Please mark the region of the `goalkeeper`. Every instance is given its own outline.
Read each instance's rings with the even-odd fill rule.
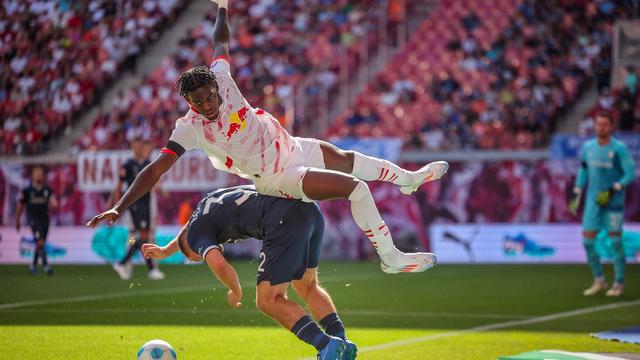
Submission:
[[[635,180],[635,165],[629,150],[623,142],[611,137],[614,127],[613,121],[609,114],[600,113],[596,117],[595,128],[596,138],[588,141],[583,145],[580,156],[581,164],[576,180],[574,190],[575,195],[568,208],[576,215],[579,202],[585,187],[588,183],[585,199],[582,223],[583,229],[583,244],[585,248],[588,262],[595,279],[591,287],[584,291],[584,296],[593,296],[607,289],[599,257],[595,248],[595,239],[598,232],[603,229],[607,231],[612,243],[612,248],[614,255],[614,285],[606,292],[606,296],[619,296],[623,294],[623,286],[625,266],[625,257],[621,237],[624,214],[625,188]]]

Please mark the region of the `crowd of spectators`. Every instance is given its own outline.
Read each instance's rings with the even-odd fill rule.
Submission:
[[[608,0],[554,0],[548,1],[472,0],[464,1],[442,2],[413,36],[407,47],[361,95],[351,111],[339,118],[329,136],[405,136],[409,148],[426,148],[430,150],[481,149],[529,149],[546,145],[559,117],[572,105],[591,81],[602,76],[599,66],[604,53],[610,52],[613,20],[628,18],[631,13],[628,3]]]
[[[59,0],[3,0],[0,11],[0,154],[6,155],[15,154],[22,155],[42,152],[49,142],[68,130],[75,116],[87,106],[95,102],[108,84],[126,67],[135,72],[135,59],[150,41],[157,37],[159,29],[174,19],[178,11],[189,0],[131,0],[111,1],[101,0],[81,1]]]
[[[380,11],[381,0],[342,0],[336,1],[314,0],[301,0],[282,2],[271,0],[230,1],[230,22],[232,37],[230,50],[233,76],[243,94],[253,106],[264,108],[284,123],[286,101],[294,96],[295,88],[304,79],[305,92],[313,98],[323,89],[335,87],[338,81],[338,67],[342,54],[353,69],[358,65],[358,44],[374,41],[378,22],[373,14]],[[196,65],[209,64],[212,58],[212,36],[216,12],[214,7],[206,16],[203,22],[189,31],[174,53],[163,61],[160,67],[152,70],[139,87],[118,95],[111,107],[98,116],[91,132],[80,141],[80,149],[103,149],[126,148],[131,137],[142,136],[163,147],[173,128],[175,120],[187,111],[187,104],[174,89],[175,80],[184,71]]]
[[[622,131],[629,132],[640,132],[640,85],[638,82],[638,70],[634,67],[630,66],[625,69],[623,85],[621,87],[611,90],[611,83],[606,79],[598,82],[598,86],[599,94],[596,102],[587,112],[579,125],[579,134],[583,136],[590,136],[594,135],[595,115],[602,112],[610,114],[617,124],[617,128]],[[605,68],[610,62],[604,61]]]

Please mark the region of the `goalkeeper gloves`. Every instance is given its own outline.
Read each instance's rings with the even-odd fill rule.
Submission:
[[[581,188],[577,187],[574,187],[573,192],[574,192],[574,196],[570,201],[568,207],[571,214],[575,216],[577,215],[578,208],[580,203],[581,195]]]
[[[598,192],[596,196],[596,203],[601,207],[606,207],[609,203],[613,195],[616,191],[620,191],[622,189],[622,185],[616,181],[610,189]]]

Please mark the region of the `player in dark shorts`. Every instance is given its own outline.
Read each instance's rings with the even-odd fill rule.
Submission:
[[[37,272],[37,265],[38,259],[42,259],[42,263],[45,273],[49,275],[53,275],[53,269],[49,266],[45,249],[45,246],[48,234],[50,220],[49,217],[49,205],[57,209],[58,202],[51,188],[45,184],[45,175],[43,167],[37,166],[32,169],[31,180],[31,184],[20,192],[16,213],[16,228],[19,233],[21,226],[21,217],[25,206],[27,211],[27,219],[33,233],[35,244],[34,255],[30,270],[34,276]]]
[[[242,291],[236,271],[224,258],[224,244],[250,238],[264,240],[258,264],[256,305],[263,312],[291,331],[300,339],[316,347],[319,359],[354,359],[357,351],[355,344],[346,340],[344,327],[329,295],[318,283],[317,272],[320,248],[324,232],[324,220],[317,204],[268,196],[259,194],[252,185],[215,190],[201,200],[188,223],[172,241],[164,247],[144,243],[142,250],[145,256],[158,259],[164,258],[180,250],[191,261],[205,261],[218,279],[230,289],[227,294],[227,300],[232,307],[237,308],[241,306]],[[298,294],[309,306],[312,314],[324,328],[324,333],[300,305],[287,298],[287,289],[291,283]]]
[[[145,243],[149,241],[151,234],[151,194],[147,193],[138,200],[128,209],[131,216],[132,227],[130,235],[135,236],[135,242],[131,244],[125,256],[117,263],[112,264],[115,272],[123,279],[127,280],[131,278],[132,272],[132,266],[131,259],[141,247]],[[149,158],[151,146],[140,138],[136,138],[131,141],[131,148],[133,153],[133,157],[127,160],[120,169],[119,178],[112,195],[112,202],[115,203],[120,199],[122,187],[125,183],[129,188],[137,176],[150,162]],[[156,264],[150,259],[145,259],[149,271],[148,275],[150,279],[157,280],[164,279],[164,274],[158,269]]]

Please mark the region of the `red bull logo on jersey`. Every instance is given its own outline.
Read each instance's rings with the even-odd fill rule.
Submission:
[[[230,120],[229,128],[227,132],[227,142],[234,135],[239,132],[244,130],[246,127],[246,123],[248,111],[248,107],[244,107],[231,115]]]

